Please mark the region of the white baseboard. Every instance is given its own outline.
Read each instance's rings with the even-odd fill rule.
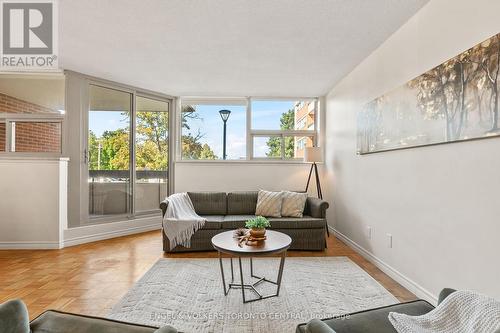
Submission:
[[[64,238],[63,247],[67,247],[92,242],[119,237],[134,234],[161,229],[162,225],[161,220],[148,218],[146,219],[140,219],[128,221],[93,225],[71,228],[64,231]]]
[[[62,248],[62,244],[56,241],[52,242],[29,241],[18,241],[16,242],[0,242],[0,250],[37,250],[54,249],[58,249]]]
[[[329,228],[334,235],[343,242],[366,259],[372,263],[390,277],[420,298],[426,300],[435,305],[437,304],[438,297],[427,290],[414,281],[398,271],[370,252],[334,228],[329,225]]]

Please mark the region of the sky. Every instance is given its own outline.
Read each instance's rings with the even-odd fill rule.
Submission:
[[[196,110],[199,115],[200,119],[190,119],[188,123],[191,130],[183,129],[183,134],[191,133],[195,135],[200,131],[203,136],[200,140],[202,144],[207,143],[218,157],[222,159],[223,133],[223,122],[219,114],[219,110],[224,109],[232,110],[227,122],[227,159],[236,159],[245,158],[246,154],[246,106],[218,105],[197,105]],[[295,101],[254,101],[252,104],[252,125],[253,129],[264,129],[271,130],[280,128],[280,120],[281,114],[293,108]],[[89,111],[89,129],[93,131],[99,138],[105,130],[115,130],[121,128],[126,128],[128,124],[128,118],[118,111],[111,112],[93,111]],[[257,138],[254,142],[254,155],[264,157],[267,149],[266,138]]]

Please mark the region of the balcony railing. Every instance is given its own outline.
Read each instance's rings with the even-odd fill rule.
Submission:
[[[89,214],[93,216],[101,216],[121,214],[126,214],[130,213],[130,199],[131,197],[130,170],[89,170]],[[168,174],[168,170],[162,171],[141,170],[136,172],[135,197],[135,212],[158,210],[160,202],[167,196]]]

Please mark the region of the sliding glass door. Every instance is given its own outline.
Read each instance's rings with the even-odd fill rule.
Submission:
[[[109,215],[122,215],[131,213],[131,184],[130,165],[131,161],[130,146],[131,132],[130,134],[132,99],[132,94],[125,92],[98,86],[91,85],[89,89],[89,100],[90,104],[88,118],[88,161],[89,211],[90,218]]]
[[[168,166],[169,134],[169,102],[163,101],[141,96],[136,96],[136,127],[135,144],[135,209],[136,213],[145,213],[159,209],[159,204],[167,195]]]
[[[146,214],[158,214],[160,201],[168,195],[169,127],[170,100],[118,88],[90,84],[89,89],[89,100],[87,142],[85,153],[88,172],[88,220],[93,223],[118,220]]]

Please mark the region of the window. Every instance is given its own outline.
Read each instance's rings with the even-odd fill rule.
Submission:
[[[46,122],[24,121],[15,121],[10,122],[11,130],[11,152],[38,152],[61,153],[61,122]]]
[[[230,110],[226,125],[226,159],[239,160],[264,159],[286,160],[299,159],[303,158],[305,148],[315,146],[317,139],[317,111],[318,103],[317,99],[301,99],[297,100],[248,98],[246,99],[222,100],[183,99],[181,105],[181,159],[186,160],[217,160],[224,159],[224,121],[221,117],[219,110]],[[246,119],[250,119],[250,127],[246,123]]]
[[[124,215],[133,216],[159,212],[159,204],[168,194],[169,129],[169,120],[170,100],[141,94],[124,89],[107,87],[91,84],[89,88],[88,135],[87,147],[88,151],[88,167],[89,215],[91,219]]]
[[[283,140],[282,136],[253,136],[253,156],[256,158],[272,158],[281,159],[281,155]]]
[[[234,101],[220,101],[186,100],[182,102],[181,111],[181,158],[184,160],[219,160],[223,159],[232,160],[237,160],[246,159],[246,100]],[[226,110],[221,115],[220,110]]]
[[[62,75],[49,75],[34,78],[20,75],[0,78],[0,152],[7,153],[43,154],[59,156],[62,151],[62,134],[64,118],[64,89],[65,81]]]
[[[252,121],[250,133],[253,145],[251,158],[296,159],[303,158],[305,147],[310,147],[314,145],[317,139],[316,122],[316,114],[317,102],[315,99],[307,100],[261,100],[251,99],[251,117]]]

